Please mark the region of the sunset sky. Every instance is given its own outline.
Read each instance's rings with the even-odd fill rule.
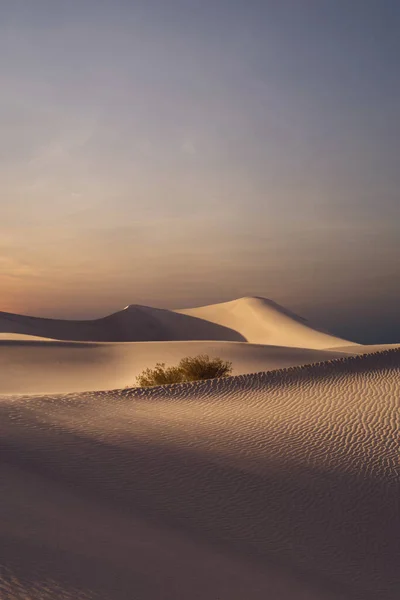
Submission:
[[[369,341],[400,341],[399,299],[400,295],[400,2],[394,0],[6,0],[0,2],[0,310],[44,316],[87,318],[105,315],[132,303],[175,308],[211,303],[249,295],[266,296],[340,334]]]

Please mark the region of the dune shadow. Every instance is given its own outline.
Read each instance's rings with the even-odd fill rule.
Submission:
[[[325,472],[299,467],[271,469],[266,464],[262,474],[256,474],[231,466],[223,465],[205,455],[165,444],[145,443],[131,436],[124,446],[100,442],[40,426],[32,413],[26,410],[22,421],[30,435],[3,436],[1,442],[2,457],[6,463],[47,478],[61,486],[69,486],[95,501],[163,526],[168,526],[204,543],[236,554],[261,568],[274,565],[301,581],[344,599],[393,600],[398,597],[399,584],[397,562],[398,486],[390,486],[384,481],[353,477],[343,472]]]
[[[115,342],[140,341],[181,341],[198,340],[221,341],[246,341],[245,337],[233,329],[199,318],[163,309],[157,309],[141,306],[132,306],[127,309],[99,319],[91,320],[62,320],[32,317],[0,313],[0,333],[10,333],[30,335],[51,338],[60,341]]]

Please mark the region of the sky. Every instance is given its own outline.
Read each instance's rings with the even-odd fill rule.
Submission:
[[[393,0],[71,0],[1,0],[0,13],[0,311],[64,318],[95,318],[134,304],[176,308],[219,302],[250,295],[265,296],[338,333],[365,342],[400,341],[400,76],[397,68],[400,54],[400,2]]]

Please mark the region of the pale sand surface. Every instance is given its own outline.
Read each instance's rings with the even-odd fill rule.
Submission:
[[[269,300],[260,298],[242,298],[231,302],[192,309],[185,309],[176,311],[133,305],[127,307],[123,310],[100,319],[82,321],[47,319],[0,312],[0,333],[8,333],[30,335],[60,340],[87,341],[155,341],[200,340],[244,341],[260,344],[319,349],[350,345],[350,342],[316,330],[308,322]]]
[[[169,366],[178,363],[181,358],[205,353],[213,357],[218,356],[233,363],[233,374],[241,374],[322,361],[354,352],[359,346],[314,329],[301,318],[268,300],[257,298],[244,298],[231,302],[182,311],[190,314],[173,311],[133,305],[107,317],[90,321],[79,321],[47,319],[0,312],[0,366],[2,373],[0,393],[63,393],[109,389],[134,385],[136,376],[145,368],[154,366],[158,362],[164,362]],[[344,351],[336,351],[335,346],[346,346]]]
[[[0,563],[4,566],[1,599],[180,599],[248,600],[269,598],[286,600],[317,599],[397,600],[400,593],[398,539],[400,349],[304,367],[161,388],[124,390],[99,393],[51,396],[3,396],[0,401],[1,489]]]
[[[190,309],[182,309],[175,312],[196,318],[205,320],[238,332],[247,341],[255,343],[307,348],[332,348],[346,345],[345,340],[317,329],[305,319],[287,310],[269,299],[254,297],[246,297],[234,301]]]
[[[368,354],[374,352],[378,352],[400,348],[400,344],[386,344],[364,345],[359,344],[355,345],[353,345],[342,347],[336,347],[335,351],[349,354],[353,355],[362,354]]]
[[[92,321],[63,321],[0,313],[0,484],[0,600],[188,600],[336,600],[394,600],[400,597],[399,564],[399,432],[400,350],[393,346],[361,346],[329,335],[267,299],[245,298],[228,303],[181,311],[132,306],[110,316]],[[160,361],[175,365],[182,357],[201,353],[232,360],[236,377],[161,388],[122,389],[133,384],[137,372]]]
[[[0,332],[0,343],[4,341],[56,341],[51,338],[31,335],[28,334]]]
[[[342,356],[342,352],[269,346],[237,342],[208,342],[204,341],[105,343],[97,343],[46,341],[34,338],[31,342],[25,335],[23,340],[0,340],[0,367],[2,375],[0,379],[0,393],[8,394],[13,393],[62,393],[119,388],[135,385],[135,378],[144,368],[152,367],[158,362],[163,362],[169,365],[177,364],[181,358],[205,353],[211,356],[217,356],[232,362],[234,375],[309,363]]]

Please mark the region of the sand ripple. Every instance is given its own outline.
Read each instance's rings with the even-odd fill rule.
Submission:
[[[399,597],[398,546],[400,350],[395,350],[301,367],[163,388],[124,390],[89,394],[31,397],[4,396],[0,403],[3,514],[1,532],[1,561],[13,575],[4,578],[5,598],[48,598],[45,580],[65,591],[55,597],[68,598],[69,589],[76,590],[75,598],[189,598],[376,599],[391,600]],[[28,585],[25,597],[12,590],[13,586]]]

